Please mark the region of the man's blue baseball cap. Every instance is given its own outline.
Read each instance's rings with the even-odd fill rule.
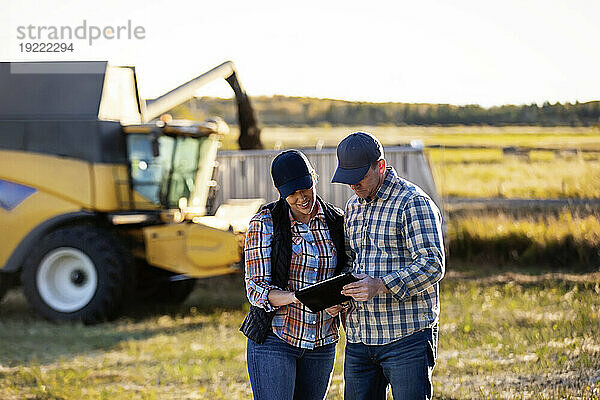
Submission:
[[[338,166],[332,179],[332,183],[341,183],[354,185],[361,181],[365,176],[372,163],[381,159],[384,157],[383,147],[378,139],[370,133],[362,132],[354,132],[342,140],[338,145],[337,150]]]
[[[308,189],[313,186],[313,179],[312,175],[313,169],[309,161],[304,154],[297,150],[292,149],[283,152],[277,155],[273,160],[271,167],[271,173],[274,184],[279,192],[282,199],[284,199],[299,190]]]

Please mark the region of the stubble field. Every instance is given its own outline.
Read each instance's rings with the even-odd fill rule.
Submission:
[[[42,321],[30,313],[22,294],[11,292],[0,308],[0,399],[250,399],[251,393],[245,365],[245,338],[238,330],[247,308],[241,275],[209,279],[200,283],[188,301],[180,307],[145,310],[132,308],[118,321],[97,326],[57,325]],[[443,399],[600,399],[600,274],[523,273],[506,270],[473,269],[456,266],[441,282],[441,300],[442,306],[438,360],[434,373],[435,398]],[[343,339],[338,345],[336,364],[327,399],[343,399]]]

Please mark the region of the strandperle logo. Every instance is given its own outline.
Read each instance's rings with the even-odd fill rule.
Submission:
[[[30,40],[43,41],[47,40],[60,41],[78,39],[88,41],[88,45],[92,45],[94,41],[103,39],[108,40],[113,40],[126,39],[131,40],[135,39],[140,40],[145,39],[146,33],[144,26],[133,26],[132,21],[128,20],[126,25],[122,25],[112,26],[108,25],[104,26],[91,25],[84,19],[82,24],[74,27],[70,26],[57,26],[47,25],[41,26],[37,25],[17,26],[17,39],[22,40]]]

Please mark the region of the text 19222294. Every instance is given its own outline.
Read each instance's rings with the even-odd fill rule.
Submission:
[[[52,43],[39,43],[35,42],[33,43],[19,43],[20,52],[33,53],[55,53],[74,52],[73,43],[56,42]]]

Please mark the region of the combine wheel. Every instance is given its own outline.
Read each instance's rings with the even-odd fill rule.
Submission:
[[[121,244],[107,231],[91,226],[77,226],[57,229],[42,239],[27,259],[23,268],[22,279],[25,294],[31,306],[44,317],[51,320],[80,320],[88,324],[98,323],[116,317],[122,305],[127,277],[128,260]]]

